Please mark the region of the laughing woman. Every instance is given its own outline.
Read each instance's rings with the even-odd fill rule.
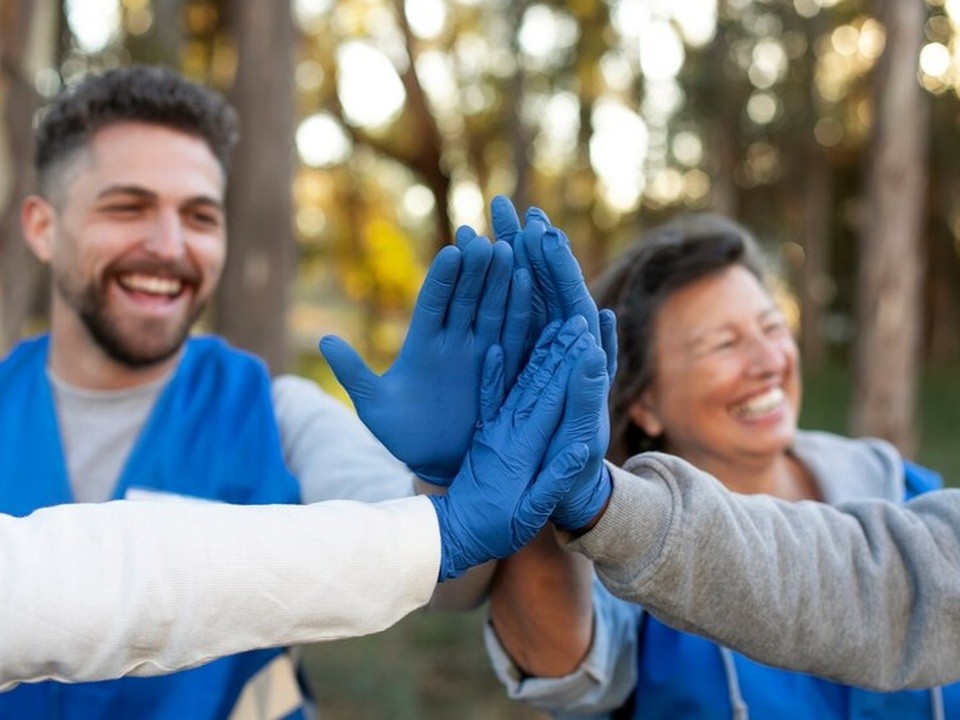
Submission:
[[[877,440],[856,440],[797,429],[801,385],[797,346],[781,311],[764,284],[764,274],[751,238],[743,228],[715,215],[686,215],[653,231],[600,279],[595,294],[599,306],[615,309],[619,328],[619,371],[610,396],[611,430],[610,459],[617,464],[648,449],[668,452],[688,460],[739,493],[765,493],[785,500],[836,503],[874,497],[898,503],[940,485],[940,477],[903,459],[892,446]],[[589,564],[559,550],[552,536],[545,533],[531,546],[502,564],[492,592],[487,643],[496,671],[512,695],[563,717],[589,716],[639,719],[708,718],[960,718],[960,691],[955,687],[879,693],[762,665],[710,641],[669,628],[637,606],[614,598],[596,581],[591,585]]]

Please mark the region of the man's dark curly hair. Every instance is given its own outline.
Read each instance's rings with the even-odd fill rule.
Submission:
[[[239,138],[237,113],[219,93],[190,81],[167,68],[148,66],[130,66],[94,75],[66,88],[39,113],[35,125],[34,163],[41,193],[48,196],[58,175],[58,166],[86,145],[97,131],[112,124],[130,121],[152,123],[194,135],[204,140],[226,173],[232,150]]]

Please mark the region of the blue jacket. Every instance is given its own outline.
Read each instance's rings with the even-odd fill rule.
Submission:
[[[300,503],[300,487],[285,466],[271,399],[270,379],[261,361],[211,336],[189,340],[178,368],[159,397],[124,466],[112,497],[120,499],[133,487],[242,504]],[[177,674],[153,678],[125,678],[112,681],[71,685],[48,682],[21,686],[0,695],[0,718],[61,718],[65,720],[97,718],[227,718],[248,681],[269,665],[286,667],[281,648],[244,653]],[[0,507],[3,512],[23,516],[38,508],[73,501],[46,366],[48,338],[43,336],[20,344],[0,366]]]

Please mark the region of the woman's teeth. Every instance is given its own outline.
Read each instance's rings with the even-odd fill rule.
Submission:
[[[745,418],[751,418],[761,416],[772,411],[783,403],[785,395],[781,387],[773,388],[742,403],[734,408],[734,412],[738,417]]]

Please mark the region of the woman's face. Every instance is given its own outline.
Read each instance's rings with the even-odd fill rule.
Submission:
[[[796,428],[800,391],[797,347],[780,310],[756,278],[742,266],[736,265],[677,290],[663,305],[655,322],[654,374],[653,381],[631,408],[631,417],[648,435],[665,437],[668,450],[705,467],[765,461],[784,451],[792,442]]]

